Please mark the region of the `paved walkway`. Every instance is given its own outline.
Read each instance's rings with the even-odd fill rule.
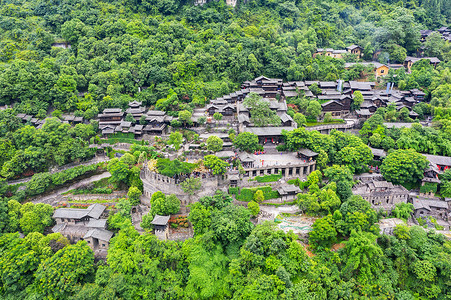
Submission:
[[[264,205],[260,205],[260,210],[265,212],[269,214],[271,214],[275,217],[281,213],[296,213],[301,211],[297,205],[286,205],[275,207],[277,206],[267,205],[269,206]]]
[[[106,162],[110,160],[109,157],[106,156],[102,157],[95,157],[91,160],[79,163],[72,163],[64,165],[53,169],[48,173],[52,174],[66,170],[72,168],[80,166],[85,166],[94,164],[102,162]],[[31,180],[32,176],[29,177],[16,180],[12,180],[7,182],[8,185],[12,185],[21,183],[25,183]]]
[[[104,172],[104,173],[87,178],[73,184],[68,187],[62,188],[55,190],[48,194],[44,195],[40,195],[34,198],[30,198],[30,202],[37,203],[44,203],[48,204],[55,205],[60,201],[64,199],[63,198],[61,194],[73,189],[80,187],[80,186],[88,184],[111,176],[112,175],[108,172]]]

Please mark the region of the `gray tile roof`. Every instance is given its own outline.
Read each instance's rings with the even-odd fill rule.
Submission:
[[[102,229],[96,229],[98,228],[89,230],[83,238],[84,239],[90,238],[90,237],[103,241],[109,241],[113,235],[114,233],[110,231]]]
[[[438,165],[451,166],[451,157],[434,155],[424,154],[423,155],[431,164]]]
[[[257,135],[258,136],[281,136],[282,134],[282,130],[285,130],[290,131],[296,128],[292,127],[245,127],[244,131],[253,133]]]
[[[164,226],[162,225],[167,225],[170,218],[170,216],[165,216],[155,215],[154,219],[152,220],[151,224],[155,225],[159,225]]]
[[[299,153],[305,156],[309,157],[313,157],[318,155],[319,154],[309,149],[303,148],[299,150],[298,149],[298,153]]]
[[[108,219],[90,219],[87,225],[85,226],[93,228],[99,228],[104,229],[106,228],[107,220]]]
[[[105,206],[96,203],[91,205],[86,209],[61,208],[57,209],[54,211],[53,218],[62,218],[77,219],[81,219],[85,217],[89,217],[97,219],[99,218],[106,208]]]

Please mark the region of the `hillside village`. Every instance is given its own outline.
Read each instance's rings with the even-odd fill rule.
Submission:
[[[187,161],[193,162],[211,153],[227,161],[225,172],[219,177],[207,169],[202,172],[187,174],[182,178],[170,178],[157,172],[144,162],[140,176],[143,184],[139,222],[151,206],[150,197],[158,191],[168,195],[174,194],[181,201],[180,212],[187,215],[193,198],[180,187],[183,181],[193,177],[198,178],[203,189],[195,193],[196,198],[214,195],[216,190],[223,190],[257,188],[261,186],[256,178],[272,177],[271,186],[277,196],[271,203],[295,203],[296,195],[304,191],[292,183],[294,179],[306,180],[317,168],[318,153],[306,148],[293,152],[287,151],[279,152],[277,146],[286,142],[285,132],[294,130],[300,126],[288,112],[290,100],[301,97],[321,103],[321,110],[317,116],[319,122],[304,129],[329,134],[332,130],[353,133],[380,108],[393,107],[398,111],[406,108],[412,123],[404,122],[384,123],[385,127],[410,128],[412,124],[432,126],[427,120],[415,123],[419,115],[411,108],[425,100],[425,93],[417,89],[406,91],[393,90],[388,84],[387,89],[377,88],[378,83],[361,81],[297,81],[285,82],[281,79],[273,79],[261,76],[253,80],[244,82],[240,90],[212,100],[202,108],[196,108],[190,118],[188,127],[199,135],[200,140],[191,143],[186,141],[178,151],[171,150],[165,155],[173,159],[186,157]],[[413,203],[412,222],[416,222],[415,218],[434,218],[437,225],[444,230],[450,230],[449,219],[451,215],[450,198],[442,198],[427,192],[410,191],[401,185],[395,185],[385,180],[378,170],[372,169],[372,174],[366,173],[357,175],[352,192],[370,203],[371,207],[388,213],[401,203]],[[120,134],[132,134],[135,140],[151,142],[156,139],[169,136],[174,129],[170,124],[177,119],[163,112],[146,108],[140,102],[132,101],[124,112],[119,108],[107,108],[97,115],[99,132],[104,139]],[[56,224],[51,231],[61,233],[73,242],[83,239],[88,242],[98,257],[106,257],[109,241],[114,233],[106,229],[107,220],[100,217],[109,215],[103,204],[93,204],[87,209],[57,208],[53,216]],[[279,126],[255,126],[252,120],[252,108],[244,104],[245,99],[256,94],[280,120]],[[451,157],[424,154],[429,164],[424,170],[423,184],[441,184],[439,176],[451,166]],[[255,136],[261,150],[249,153],[241,151],[233,144],[229,134],[223,132],[250,133]],[[161,239],[184,239],[190,236],[189,231],[184,234],[170,232],[170,216],[164,217],[157,215],[151,223],[160,226],[154,233]],[[220,152],[202,150],[200,145],[208,142],[210,136],[218,136],[222,145]],[[104,156],[106,151],[114,149],[114,145],[104,144],[100,140],[99,144],[91,144],[90,148],[96,149],[97,155]],[[383,149],[369,148],[375,161],[381,161],[388,155]],[[39,122],[26,115],[20,114],[16,117],[41,129],[44,122]],[[61,122],[75,125],[83,122],[81,117],[61,116]],[[267,214],[262,206],[257,219],[274,219],[276,215]],[[352,110],[356,91],[363,95],[363,102]],[[330,122],[325,122],[326,114],[330,114]],[[239,171],[236,167],[236,162],[242,167]],[[333,119],[345,121],[334,123]],[[93,215],[90,210],[98,211]],[[137,228],[142,229],[138,223]]]
[[[16,0],[0,5],[0,234],[0,298],[11,299],[391,299],[447,299],[451,293],[451,65],[451,10],[446,0],[397,2],[266,1],[113,1],[92,0],[54,1]]]

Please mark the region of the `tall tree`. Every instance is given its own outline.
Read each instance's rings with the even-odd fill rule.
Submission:
[[[260,127],[267,126],[279,126],[281,122],[279,117],[276,112],[270,108],[270,102],[265,100],[256,93],[250,93],[243,102],[243,105],[249,109],[251,122],[256,126]]]

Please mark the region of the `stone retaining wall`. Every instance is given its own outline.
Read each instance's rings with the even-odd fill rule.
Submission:
[[[69,197],[71,200],[79,201],[88,200],[112,200],[126,197],[127,192],[123,191],[116,191],[118,192],[114,192],[111,194],[81,194],[75,195],[69,194],[71,195],[66,195],[62,197],[64,201],[68,200]]]

